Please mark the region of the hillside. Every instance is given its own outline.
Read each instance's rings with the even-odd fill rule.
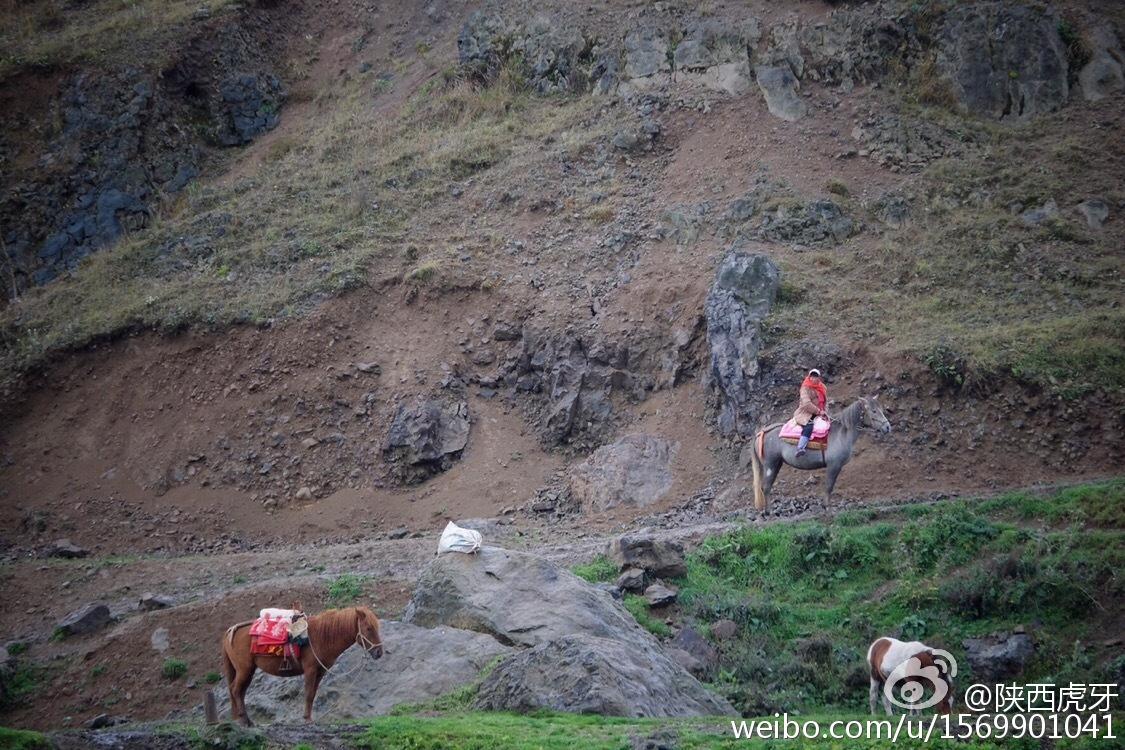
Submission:
[[[1034,677],[1067,667],[1065,651],[1091,633],[1066,618],[1055,578],[1097,555],[1076,534],[1119,534],[1120,419],[1125,402],[1125,132],[1125,6],[1111,1],[641,2],[267,0],[0,0],[0,575],[20,605],[0,615],[0,638],[30,645],[36,687],[5,707],[0,723],[39,729],[79,726],[102,712],[150,721],[198,704],[198,691],[161,678],[155,652],[144,697],[116,688],[124,644],[108,631],[80,644],[51,640],[60,619],[88,602],[107,601],[124,634],[170,628],[198,688],[215,638],[187,633],[199,616],[233,622],[264,605],[297,597],[311,609],[360,598],[397,618],[446,521],[471,519],[492,539],[572,565],[594,561],[614,535],[650,527],[700,546],[669,628],[739,617],[770,624],[771,635],[747,635],[740,652],[777,651],[783,664],[736,660],[713,683],[746,716],[790,705],[814,712],[857,709],[847,674],[863,644],[832,624],[841,609],[888,589],[900,592],[861,634],[958,620],[952,640],[1042,621],[1051,650]],[[876,397],[893,430],[864,431],[831,499],[823,498],[823,472],[782,471],[767,511],[755,511],[746,462],[755,427],[789,417],[805,371],[824,370],[834,416],[861,397]],[[1046,601],[952,601],[970,563],[991,571],[989,557],[1047,554],[1052,566],[1003,568],[1053,592]],[[810,634],[794,624],[798,611],[849,650],[821,684],[769,680]],[[801,549],[833,559],[845,583],[831,596],[811,570],[741,567],[716,549]],[[964,555],[893,570],[869,548],[888,522],[916,529],[899,544],[955,545]],[[771,599],[775,578],[801,582],[784,612],[745,612],[712,590],[722,580]],[[138,612],[138,596],[155,590],[176,600],[168,611]],[[1120,643],[1091,655],[1091,671],[1117,662]],[[1103,570],[1097,602],[1121,599]],[[1100,608],[1107,629],[1121,625],[1118,605]],[[903,580],[924,586],[926,597],[901,599]],[[923,520],[931,511],[949,524],[948,536]],[[628,598],[624,604],[643,624],[649,610]]]

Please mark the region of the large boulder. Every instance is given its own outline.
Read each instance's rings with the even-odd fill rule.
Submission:
[[[413,403],[400,405],[395,415],[383,448],[384,456],[393,463],[395,473],[400,480],[409,483],[419,482],[438,472],[447,470],[459,458],[467,443],[470,426],[466,402],[449,403],[438,400],[417,400]]]
[[[1057,18],[1032,7],[999,2],[980,2],[957,5],[946,14],[939,35],[937,59],[938,69],[948,80],[959,103],[967,112],[989,118],[1025,120],[1061,108],[1068,99],[1068,64],[1065,45],[1060,37]]]
[[[769,240],[790,242],[801,245],[819,245],[843,242],[856,231],[856,224],[837,204],[829,200],[815,200],[807,203],[795,200],[780,202],[770,210],[764,213],[758,232],[759,236]]]
[[[483,710],[528,711],[543,709],[569,712],[642,717],[704,716],[733,716],[737,714],[725,700],[711,693],[674,661],[650,638],[639,638],[625,645],[620,640],[580,633],[551,640],[508,658],[498,665],[482,683],[473,706]]]
[[[634,80],[669,74],[671,69],[668,51],[668,40],[662,30],[646,27],[635,29],[627,34],[624,41],[625,53],[625,71],[627,76]]]
[[[758,370],[758,355],[761,348],[760,323],[771,309],[780,286],[780,273],[777,267],[767,256],[734,251],[729,252],[720,265],[705,304],[707,337],[711,352],[708,379],[719,400],[719,428],[723,434],[737,433],[749,434],[756,424],[756,416],[750,408],[750,400]]]
[[[799,120],[807,114],[807,107],[798,95],[799,82],[788,66],[770,66],[760,65],[755,67],[755,74],[758,85],[764,96],[769,112],[779,118],[791,122]]]
[[[58,623],[56,627],[57,631],[66,637],[90,634],[108,625],[112,619],[109,607],[105,603],[96,602],[87,605],[69,614]]]
[[[441,626],[432,629],[394,621],[382,621],[380,630],[388,652],[380,659],[371,661],[361,649],[353,648],[346,651],[323,679],[314,706],[314,714],[332,708],[332,718],[345,719],[387,714],[397,705],[428,701],[476,680],[482,670],[498,657],[510,654],[512,649],[484,634]],[[301,721],[304,709],[304,680],[258,675],[246,698],[252,718],[266,718],[272,721]]]
[[[506,644],[532,646],[571,634],[580,633],[627,642],[646,637],[646,633],[611,595],[548,561],[528,553],[486,546],[473,555],[453,553],[438,555],[422,572],[403,617],[405,622],[425,627],[443,625],[486,633]]]
[[[653,504],[666,494],[672,485],[671,460],[677,448],[677,444],[653,435],[637,434],[624,437],[595,451],[588,459],[573,469],[570,478],[570,489],[573,497],[587,511],[603,511],[620,506],[641,507]]]
[[[975,680],[990,683],[1003,682],[1021,675],[1026,665],[1034,655],[1035,647],[1031,636],[1026,633],[1013,633],[966,639],[962,642]]]
[[[607,557],[623,571],[633,568],[643,571],[651,578],[675,578],[685,576],[687,571],[683,546],[677,542],[658,539],[651,535],[642,533],[622,536],[610,542],[606,551]]]

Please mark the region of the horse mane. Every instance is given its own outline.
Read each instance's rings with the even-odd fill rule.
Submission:
[[[842,411],[839,419],[847,429],[854,429],[859,425],[865,405],[864,398],[860,397]]]
[[[311,633],[318,642],[344,642],[351,641],[356,637],[361,608],[354,607],[343,609],[331,609],[309,617],[308,622]]]

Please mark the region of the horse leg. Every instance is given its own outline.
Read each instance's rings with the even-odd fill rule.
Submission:
[[[779,453],[777,456],[764,463],[764,473],[763,490],[768,496],[774,483],[783,464]]]
[[[892,704],[890,700],[885,691],[882,691],[882,700],[885,712],[887,716],[892,716],[893,714]]]
[[[843,468],[843,464],[834,464],[828,463],[827,467],[826,486],[826,492],[825,499],[826,503],[830,502],[832,493],[839,474]]]
[[[322,680],[324,673],[319,666],[314,665],[311,669],[305,671],[304,675],[305,685],[305,713],[304,717],[306,722],[312,722],[312,709],[321,679]]]
[[[876,715],[876,707],[881,687],[880,682],[873,677],[870,679],[869,702],[870,712],[872,715]]]
[[[248,714],[245,703],[245,695],[256,671],[257,667],[252,657],[246,671],[238,673],[230,687],[232,702],[232,720],[240,719],[244,726],[253,726]]]

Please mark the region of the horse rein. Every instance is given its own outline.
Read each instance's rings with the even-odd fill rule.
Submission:
[[[382,649],[383,645],[381,639],[377,642],[374,642],[367,638],[362,631],[358,631],[356,636],[355,643],[361,647],[373,660],[375,657],[371,656],[371,651],[376,648]]]

